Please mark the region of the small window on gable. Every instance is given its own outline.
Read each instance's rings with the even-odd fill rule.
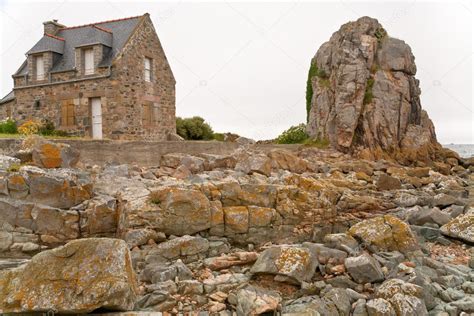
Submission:
[[[144,75],[145,81],[150,82],[152,81],[152,59],[147,57],[145,57],[144,62]]]
[[[84,54],[84,73],[85,75],[89,75],[94,74],[94,53],[92,48],[88,48],[83,50]]]
[[[68,102],[63,102],[61,106],[61,126],[65,127],[74,126],[75,124],[75,120],[74,105],[72,102],[66,101]]]
[[[43,80],[45,79],[44,64],[44,60],[42,55],[40,55],[35,57],[35,64],[36,80]]]

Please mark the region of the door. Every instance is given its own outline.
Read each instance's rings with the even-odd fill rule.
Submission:
[[[101,103],[101,99],[99,98],[92,98],[91,100],[92,132],[92,138],[95,139],[102,139],[102,116]]]

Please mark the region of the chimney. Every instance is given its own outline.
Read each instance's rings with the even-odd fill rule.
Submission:
[[[58,20],[51,20],[53,21],[49,21],[43,22],[44,28],[44,32],[45,34],[56,35],[56,34],[61,28],[65,28],[65,26],[61,24],[58,23]]]

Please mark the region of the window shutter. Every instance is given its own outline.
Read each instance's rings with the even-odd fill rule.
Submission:
[[[143,107],[143,126],[148,126],[150,125],[151,113],[150,105],[148,104],[144,104]]]
[[[61,108],[61,126],[67,126],[67,103],[63,102],[62,101]]]
[[[73,103],[69,103],[67,107],[67,122],[68,126],[72,126],[75,125],[74,109],[74,105]]]
[[[36,59],[36,79],[39,80],[44,80],[44,63],[43,56],[37,56]]]

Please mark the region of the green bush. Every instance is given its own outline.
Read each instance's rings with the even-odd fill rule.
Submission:
[[[58,130],[55,129],[54,123],[48,120],[44,121],[39,129],[39,130],[38,134],[44,136],[55,136],[64,137],[68,136],[68,133],[64,131]]]
[[[276,142],[276,143],[281,144],[297,144],[302,143],[310,138],[309,137],[309,136],[306,132],[306,125],[302,123],[296,126],[292,126],[287,130],[285,130],[282,134],[277,137]]]
[[[176,117],[176,128],[177,134],[187,140],[210,140],[214,139],[214,133],[210,125],[205,122],[204,119],[198,116],[195,116],[191,118],[184,118]]]
[[[214,133],[213,135],[213,139],[219,141],[224,141],[224,139],[225,137],[223,133]]]
[[[0,133],[7,134],[14,134],[18,133],[17,126],[15,121],[11,119],[5,119],[7,120],[0,121]]]

